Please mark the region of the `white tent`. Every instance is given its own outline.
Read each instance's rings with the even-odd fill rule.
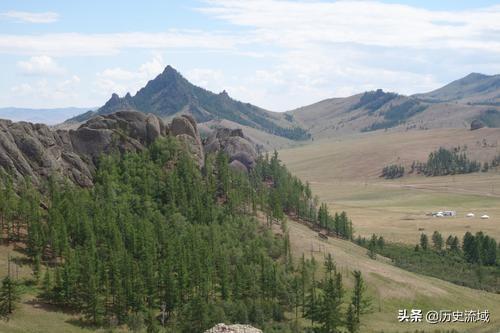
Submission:
[[[485,214],[486,215],[482,215],[481,218],[482,219],[489,219],[489,216]]]

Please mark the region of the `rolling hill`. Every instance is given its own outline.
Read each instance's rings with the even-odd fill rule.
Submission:
[[[481,74],[473,73],[465,77],[429,93],[407,96],[380,90],[371,91],[345,98],[336,98],[324,100],[317,103],[287,112],[298,124],[309,131],[314,138],[337,137],[348,134],[394,128],[401,129],[468,128],[473,120],[477,119],[489,127],[500,127],[500,75],[489,76]]]
[[[66,122],[64,126],[79,124],[97,115],[104,115],[119,111],[139,111],[153,114],[167,119],[179,114],[190,114],[207,128],[216,127],[221,121],[235,127],[252,128],[250,137],[267,149],[279,148],[312,138],[317,139],[332,137],[339,137],[356,133],[392,129],[397,130],[445,128],[469,128],[472,121],[477,120],[488,127],[500,127],[500,75],[491,76],[473,73],[431,92],[408,96],[381,90],[370,91],[348,97],[328,99],[284,113],[272,112],[253,105],[232,99],[225,91],[216,94],[192,84],[171,66],[167,66],[164,71],[133,96],[128,93],[123,98],[114,93],[108,102],[96,111],[90,111],[72,118]]]
[[[97,115],[104,115],[120,111],[137,111],[154,114],[162,118],[171,118],[176,115],[183,114],[190,114],[199,122],[205,122],[223,119],[245,126],[257,129],[267,133],[293,140],[303,140],[309,138],[309,134],[297,126],[291,118],[282,113],[271,112],[248,103],[244,103],[233,99],[225,91],[216,94],[192,84],[171,66],[167,66],[163,72],[154,79],[148,82],[146,86],[138,91],[134,97],[129,94],[121,98],[117,94],[113,94],[110,100],[95,112],[89,112],[70,119],[69,122],[83,122]]]
[[[491,75],[491,76],[478,73],[472,73],[463,78],[452,82],[439,89],[423,94],[414,95],[414,97],[432,102],[448,102],[457,101],[465,104],[500,105],[500,75]]]

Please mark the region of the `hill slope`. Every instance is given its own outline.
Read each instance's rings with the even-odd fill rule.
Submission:
[[[307,139],[309,136],[307,132],[296,126],[295,122],[288,120],[283,113],[271,112],[250,104],[234,100],[224,91],[220,94],[216,94],[192,84],[171,66],[167,66],[163,73],[147,83],[145,87],[139,90],[135,96],[128,94],[122,98],[114,93],[109,101],[95,112],[90,112],[70,119],[70,121],[82,122],[96,115],[104,115],[119,111],[137,111],[154,114],[162,118],[170,118],[179,114],[191,114],[197,122],[206,122],[211,120],[224,119],[246,126],[258,129],[265,132],[290,139],[297,140]]]
[[[493,105],[500,106],[500,75],[493,75],[491,76],[478,73],[471,73],[465,77],[450,83],[439,89],[423,94],[414,95],[414,97],[434,102],[443,102],[458,101],[461,103],[478,104]]]
[[[349,97],[329,99],[287,112],[301,126],[309,131],[315,138],[336,137],[353,133],[392,128],[405,129],[456,128],[468,128],[473,120],[477,119],[482,121],[487,127],[500,127],[500,75],[490,76],[474,73],[432,92],[410,96],[406,96],[379,90],[367,92]]]

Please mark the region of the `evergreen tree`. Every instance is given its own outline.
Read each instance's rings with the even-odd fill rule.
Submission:
[[[8,275],[2,281],[2,285],[0,291],[0,316],[7,317],[12,314],[20,298],[20,291],[17,282],[15,281]]]
[[[440,251],[441,251],[443,247],[443,238],[441,234],[437,231],[435,231],[432,236],[432,240],[434,249]]]
[[[424,251],[428,249],[428,238],[426,234],[421,234],[420,239],[420,249],[421,247],[423,251],[424,249]]]
[[[354,287],[353,294],[351,300],[351,305],[353,306],[354,314],[354,318],[359,327],[360,322],[360,318],[362,314],[366,314],[370,310],[371,304],[371,300],[366,294],[367,289],[363,278],[362,277],[361,271],[356,271],[356,270],[352,273],[354,278]]]

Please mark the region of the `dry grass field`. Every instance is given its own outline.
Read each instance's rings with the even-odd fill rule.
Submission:
[[[362,333],[379,332],[413,332],[417,330],[424,330],[428,333],[438,329],[443,330],[454,329],[459,332],[476,333],[498,333],[500,329],[500,295],[475,290],[459,286],[437,279],[409,272],[392,265],[388,259],[379,256],[375,261],[368,257],[365,249],[347,241],[330,238],[326,240],[320,239],[315,232],[303,225],[293,221],[287,221],[293,253],[298,258],[305,252],[306,257],[313,255],[321,264],[326,253],[331,253],[349,289],[351,286],[351,270],[361,270],[367,282],[369,293],[372,299],[372,312],[365,317],[364,323],[368,323],[361,328]],[[430,325],[426,323],[399,323],[397,319],[398,309],[421,309],[425,312],[429,310],[443,310],[488,309],[491,313],[491,322],[487,324],[467,324],[463,323]]]
[[[352,219],[356,234],[367,236],[376,233],[391,241],[416,244],[422,231],[430,234],[437,229],[446,237],[449,233],[461,237],[467,231],[475,232],[481,230],[500,240],[500,172],[493,172],[441,177],[410,176],[395,180],[380,179],[381,168],[394,162],[408,167],[414,160],[425,161],[429,153],[441,146],[449,148],[466,145],[469,157],[483,161],[491,160],[499,151],[500,129],[484,129],[472,132],[464,129],[446,129],[438,130],[397,132],[381,132],[360,134],[341,139],[318,140],[313,144],[280,151],[280,157],[292,172],[303,180],[309,181],[315,194],[334,211],[345,210]],[[455,329],[461,332],[485,332],[498,333],[500,329],[500,296],[454,285],[445,281],[408,272],[394,266],[383,257],[374,261],[368,258],[365,250],[349,242],[333,239],[326,241],[320,240],[316,234],[302,225],[289,221],[289,227],[293,250],[297,255],[314,253],[320,259],[324,253],[330,252],[342,270],[360,269],[367,278],[370,293],[374,299],[375,311],[367,317],[371,327],[364,327],[361,332],[411,332],[422,329],[431,332],[437,329]],[[397,310],[401,308],[444,309],[485,308],[491,310],[493,322],[488,325],[471,326],[455,325],[434,326],[403,324],[397,322]],[[450,218],[433,218],[425,214],[439,210],[457,210],[457,216]],[[476,213],[476,218],[465,218],[468,212]],[[478,217],[487,213],[491,219],[483,220]]]
[[[446,235],[451,234],[461,237],[467,231],[475,232],[481,230],[500,240],[500,172],[492,171],[485,173],[439,177],[408,176],[395,180],[386,180],[379,177],[383,166],[394,163],[402,164],[408,167],[415,160],[424,162],[430,152],[442,146],[449,148],[466,145],[470,158],[485,161],[491,160],[499,152],[500,129],[483,129],[476,131],[470,131],[463,129],[445,129],[439,130],[396,132],[382,132],[361,134],[338,140],[317,141],[313,144],[280,151],[280,157],[294,174],[311,183],[313,191],[335,211],[346,210],[353,221],[356,233],[366,237],[374,233],[379,234],[392,241],[416,244],[422,231],[431,233],[436,229]],[[448,218],[433,218],[425,214],[440,210],[455,210],[458,217]],[[476,213],[476,218],[465,218],[468,212]],[[478,217],[484,214],[490,215],[490,219],[484,220]]]

